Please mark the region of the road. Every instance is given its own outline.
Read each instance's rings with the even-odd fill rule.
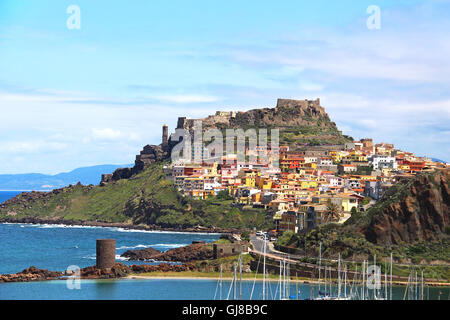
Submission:
[[[276,260],[280,261],[285,260],[289,263],[313,269],[318,269],[318,265],[309,263],[302,262],[299,260],[305,256],[293,255],[289,255],[285,253],[275,250],[272,242],[265,240],[261,237],[251,236],[250,239],[251,244],[253,244],[253,250],[249,251],[257,254],[262,255],[264,254],[264,241],[266,241],[266,257]],[[397,281],[401,280],[408,281],[408,277],[397,276],[392,277]],[[322,258],[323,263],[330,262],[336,263],[339,260],[331,259],[326,259]],[[435,283],[436,279],[427,278],[423,279],[431,283]],[[355,275],[355,271],[351,270],[347,271],[349,277]],[[342,259],[340,263],[354,263],[354,261],[347,261]],[[412,265],[396,263],[396,265],[405,266],[409,267]],[[329,270],[337,271],[337,267],[331,268],[330,269],[328,266]],[[324,264],[319,268],[324,271]],[[361,271],[357,271],[356,274],[359,275]]]

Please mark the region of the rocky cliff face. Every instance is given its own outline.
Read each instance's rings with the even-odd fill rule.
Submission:
[[[450,217],[450,198],[449,194],[450,174],[450,169],[441,170],[433,174],[421,175],[408,182],[404,182],[399,187],[404,189],[393,194],[387,193],[384,205],[381,210],[373,215],[369,224],[364,227],[360,230],[366,237],[370,241],[382,245],[386,245],[406,243],[411,243],[419,241],[429,241],[442,239],[448,237],[448,232]]]
[[[135,165],[131,168],[120,168],[116,170],[111,174],[103,174],[100,185],[104,186],[105,184],[123,179],[127,179],[134,175],[139,173],[143,171],[147,166],[154,163],[163,161],[169,159],[170,155],[170,149],[169,145],[165,144],[157,145],[146,145],[140,153],[140,154],[136,156]]]

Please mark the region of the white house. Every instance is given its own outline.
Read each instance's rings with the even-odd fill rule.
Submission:
[[[377,155],[370,156],[368,159],[372,166],[373,166],[374,170],[379,170],[383,168],[390,168],[396,170],[397,170],[397,164],[396,159],[397,158],[386,155],[381,155],[377,154]]]

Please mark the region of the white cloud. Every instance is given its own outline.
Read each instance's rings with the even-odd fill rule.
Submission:
[[[176,103],[207,103],[216,102],[221,100],[217,97],[206,95],[185,94],[175,95],[177,94],[173,95],[165,95],[155,96],[156,99],[167,102]]]
[[[54,142],[38,140],[33,140],[29,141],[0,141],[0,150],[5,153],[9,153],[13,155],[36,154],[36,153],[49,152],[62,151],[67,149],[68,145],[64,143],[58,142]]]
[[[299,89],[303,91],[322,91],[324,88],[324,86],[320,84],[316,83],[308,82],[301,82],[299,86]]]
[[[97,129],[95,128],[93,129],[92,130],[92,137],[97,140],[115,140],[121,137],[121,133],[119,130],[115,130],[110,128]]]

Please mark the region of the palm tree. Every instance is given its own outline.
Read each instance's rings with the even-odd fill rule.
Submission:
[[[325,222],[332,222],[339,221],[341,214],[341,209],[339,205],[333,202],[329,199],[327,202],[327,207],[326,211]]]

